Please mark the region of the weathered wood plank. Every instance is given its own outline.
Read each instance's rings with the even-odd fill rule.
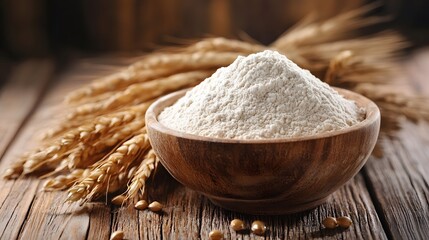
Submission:
[[[170,192],[169,197],[165,201],[164,217],[162,219],[162,239],[193,239],[201,237],[200,234],[201,222],[200,220],[202,212],[201,206],[204,201],[199,195],[192,191],[181,186],[178,186],[177,188]]]
[[[384,155],[381,159],[372,158],[365,168],[365,172],[371,184],[371,191],[376,198],[375,200],[385,220],[385,224],[393,239],[429,239],[429,159],[428,142],[421,141],[417,138],[423,132],[417,127],[410,123],[404,123],[402,132],[396,133],[396,137],[383,140],[383,145]]]
[[[59,193],[55,192],[50,193],[44,192],[45,193],[37,194],[31,207],[28,218],[19,237],[21,239],[85,239],[88,230],[90,218],[88,214],[89,210],[87,206],[80,207],[78,204],[68,204],[64,202],[67,196],[64,192]]]
[[[45,193],[38,193],[37,191],[39,186],[40,180],[33,178],[24,178],[14,181],[10,181],[2,179],[0,181],[0,186],[11,189],[5,199],[4,203],[0,209],[0,223],[7,222],[7,227],[0,226],[2,230],[2,238],[7,239],[16,239],[23,224],[31,216],[34,211],[28,212],[32,203],[39,204],[37,201],[44,202]],[[11,146],[5,154],[0,165],[0,171],[2,172],[21,154],[27,149],[37,146],[33,135],[42,126],[53,116],[50,108],[43,108],[43,106],[50,106],[46,102],[51,101],[51,104],[59,101],[57,100],[59,99],[49,98],[42,103],[42,110],[38,110],[35,115],[32,116],[28,122],[19,133]],[[33,208],[36,211],[40,211],[49,216],[47,209]],[[20,211],[15,211],[12,209],[16,206],[19,207]],[[30,235],[37,235],[38,231],[32,231]],[[35,198],[36,193],[37,194],[42,197]],[[9,219],[13,219],[15,221],[10,221]],[[15,196],[23,196],[19,198]],[[55,86],[53,89],[57,89]]]
[[[162,215],[148,211],[141,211],[137,214],[139,215],[138,222],[139,220],[138,229],[139,239],[161,240],[163,239],[161,234],[162,230],[162,219],[163,217],[167,217],[168,216],[164,214]]]
[[[104,203],[93,203],[89,205],[91,206],[90,213],[90,224],[88,232],[87,237],[88,240],[100,240],[109,239],[110,235],[111,221],[111,208]]]
[[[171,217],[171,214],[169,214],[171,207],[166,203],[167,199],[174,194],[170,194],[173,186],[174,190],[174,182],[171,181],[171,177],[167,174],[164,168],[160,165],[155,178],[151,184],[157,187],[149,187],[149,202],[155,200],[165,205],[162,213],[154,213],[148,210],[143,211],[139,211],[138,215],[139,227],[139,239],[148,239],[161,240],[163,239],[162,235],[163,227],[162,223],[165,218]]]
[[[129,207],[115,207],[113,211],[112,229],[111,232],[113,232],[117,230],[121,230],[124,231],[126,240],[127,239],[139,239],[139,235],[138,216],[138,212],[134,209],[132,205],[127,206]]]
[[[151,192],[150,197],[165,204],[164,212],[160,224],[162,228],[160,232],[162,239],[195,239],[200,237],[199,234],[201,226],[202,202],[202,198],[196,193],[188,189],[186,189],[174,180],[167,172],[164,167],[160,166],[152,183],[154,187],[154,191]],[[158,186],[163,186],[160,188],[156,187]]]
[[[10,182],[6,184],[0,183],[2,190],[4,190],[8,193],[5,197],[0,208],[0,239],[16,239],[20,230],[22,224],[26,218],[30,206],[34,198],[38,185],[38,181],[24,180],[21,179],[14,182]],[[17,186],[19,186],[20,191],[14,191],[13,188]]]
[[[56,239],[60,238],[79,239],[85,239],[87,233],[94,237],[94,229],[100,228],[100,224],[94,228],[90,228],[90,219],[99,217],[100,213],[91,214],[91,209],[82,208],[74,204],[72,205],[64,204],[65,194],[62,192],[48,193],[37,191],[40,187],[40,180],[33,178],[26,178],[13,181],[0,180],[0,186],[4,190],[0,195],[2,204],[0,207],[0,239],[16,239],[20,233],[20,239],[27,239],[31,236],[37,236],[43,239]],[[98,76],[103,75],[112,70],[112,67],[107,68],[103,65],[99,68],[95,65],[88,64],[92,60],[88,60],[76,65],[65,72],[56,85],[52,87],[43,100],[40,106],[19,133],[13,143],[3,157],[0,163],[0,171],[2,172],[23,152],[36,146],[38,140],[34,140],[34,133],[37,133],[42,128],[47,126],[59,109],[58,104],[68,92],[97,75]],[[107,234],[109,234],[110,224],[110,213],[108,213],[107,222],[103,223],[107,226]],[[18,87],[14,95],[17,97],[23,97]],[[106,231],[101,231],[102,235],[106,236]],[[58,233],[61,235],[54,235]]]
[[[248,239],[261,239],[261,237],[251,234],[238,234],[228,228],[230,221],[235,218],[239,218],[245,221],[249,227],[251,222],[258,219],[265,222],[268,230],[264,239],[306,239],[310,238],[321,239],[387,239],[381,224],[361,176],[358,175],[346,185],[334,193],[327,202],[315,209],[301,213],[283,216],[252,216],[225,211],[214,206],[206,200],[203,205],[201,233],[201,237],[206,238],[210,231],[217,228],[224,232],[227,239],[231,238]],[[326,216],[350,216],[353,221],[353,226],[348,229],[327,230],[322,227],[321,222]]]
[[[5,85],[0,90],[0,157],[2,156],[5,150],[22,124],[31,112],[38,101],[49,80],[51,80],[54,69],[54,65],[52,61],[48,60],[30,60],[17,65],[13,70]]]
[[[146,211],[139,212],[140,239],[207,239],[210,231],[214,229],[220,229],[225,235],[226,239],[263,239],[248,232],[238,233],[230,230],[229,226],[231,219],[240,218],[249,226],[253,220],[260,219],[266,223],[269,229],[264,239],[304,239],[311,238],[322,239],[387,239],[386,235],[365,186],[362,176],[358,175],[346,185],[332,195],[328,202],[313,210],[298,214],[282,216],[253,216],[224,210],[211,204],[208,199],[191,190],[183,187],[173,180],[163,169],[156,175],[154,184],[156,189],[150,196],[153,200],[157,200],[165,204],[164,214],[160,215]],[[341,216],[346,215],[351,217],[354,223],[350,229],[344,230],[339,229],[330,231],[324,229],[321,225],[322,220],[328,216]],[[114,221],[126,220],[124,217]],[[128,227],[126,231],[134,231]]]
[[[54,65],[52,61],[48,60],[32,60],[20,64],[12,71],[11,76],[5,86],[1,89],[0,96],[0,157],[5,156],[0,163],[1,165],[0,170],[2,174],[5,169],[4,166],[10,163],[11,158],[17,153],[3,154],[19,130],[38,102],[38,101],[51,78],[54,71]],[[16,237],[22,223],[28,211],[28,204],[32,202],[37,187],[37,183],[26,180],[8,181],[0,180],[0,186],[2,190],[0,193],[0,239],[12,239]],[[16,182],[20,187],[20,191],[11,191]]]
[[[422,122],[416,124],[406,121],[401,123],[401,130],[392,133],[387,137],[382,140],[383,154],[382,158],[370,158],[364,169],[364,174],[368,181],[371,194],[374,196],[374,200],[385,228],[390,237],[394,239],[429,239],[429,136],[429,124]],[[409,78],[410,85],[416,92],[429,96],[429,82],[427,78],[429,71],[429,51],[418,53],[409,60],[407,62],[404,75]]]

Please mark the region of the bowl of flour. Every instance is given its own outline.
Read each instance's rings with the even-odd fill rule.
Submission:
[[[221,68],[194,88],[173,93],[158,100],[146,112],[147,128],[152,145],[163,166],[181,183],[205,195],[214,203],[227,209],[254,214],[282,214],[302,211],[316,206],[324,201],[327,197],[356,174],[364,164],[373,149],[379,133],[380,114],[376,105],[368,99],[356,93],[341,89],[331,87],[300,67],[278,52],[268,50],[245,57],[239,57],[228,67]]]

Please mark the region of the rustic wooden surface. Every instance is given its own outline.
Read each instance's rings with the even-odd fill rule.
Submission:
[[[136,211],[132,208],[118,208],[100,202],[82,205],[64,203],[66,192],[44,192],[40,191],[43,182],[34,177],[20,179],[13,181],[0,180],[0,239],[108,239],[111,232],[120,229],[124,231],[127,239],[207,239],[208,233],[213,229],[221,229],[228,239],[429,239],[429,126],[425,123],[413,123],[405,121],[401,123],[402,129],[382,141],[384,155],[380,158],[371,157],[363,169],[358,175],[330,197],[328,201],[315,209],[297,214],[282,216],[250,216],[223,210],[210,203],[207,199],[177,183],[161,168],[153,181],[157,188],[150,191],[150,196],[165,204],[164,214],[156,214],[149,211]],[[12,64],[10,69],[1,72],[7,73],[6,82],[0,86],[0,168],[1,172],[23,152],[37,145],[34,135],[47,126],[50,119],[55,116],[57,105],[67,92],[97,76],[104,75],[112,71],[112,67],[126,64],[129,60],[118,58],[93,58],[77,60],[61,65],[49,60],[32,60],[17,64]],[[429,76],[429,51],[414,56],[407,64],[407,74],[416,90],[429,95],[429,83],[425,76]],[[259,219],[265,221],[269,229],[265,237],[259,237],[248,233],[238,234],[228,229],[229,221],[237,217],[243,219],[249,225],[252,220]],[[354,223],[348,230],[325,230],[320,223],[327,216],[340,216],[349,215]]]

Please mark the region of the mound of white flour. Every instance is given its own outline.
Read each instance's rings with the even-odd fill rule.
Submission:
[[[326,84],[321,81],[306,70],[300,68],[286,57],[274,51],[267,50],[247,57],[239,57],[228,67],[220,68],[211,76],[195,87],[173,105],[165,109],[157,118],[160,122],[170,128],[180,131],[197,135],[221,138],[241,139],[286,138],[290,137],[305,136],[346,128],[362,121],[364,114],[353,101],[347,100]]]

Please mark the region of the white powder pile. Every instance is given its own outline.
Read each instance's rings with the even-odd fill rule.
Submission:
[[[266,50],[266,51],[244,57],[239,57],[228,67],[220,68],[210,77],[191,90],[173,105],[165,109],[157,118],[160,122],[170,128],[184,132],[202,136],[233,139],[249,139],[282,138],[305,136],[346,128],[362,121],[364,115],[361,109],[352,101],[346,99],[340,95],[333,89],[314,76],[307,70],[302,69],[286,57],[274,51]]]

